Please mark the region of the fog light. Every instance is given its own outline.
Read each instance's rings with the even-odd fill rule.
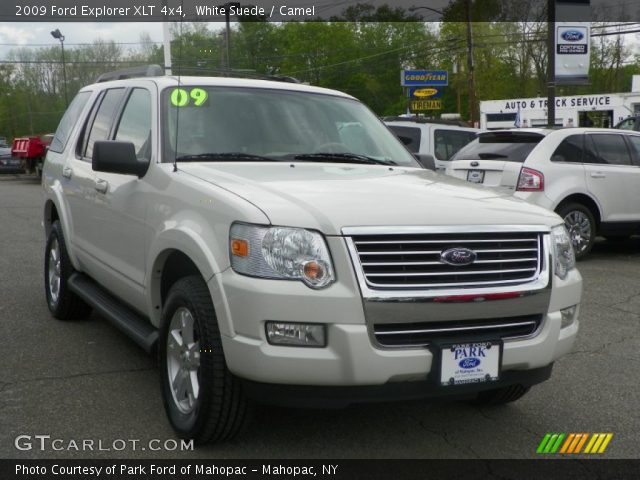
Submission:
[[[560,310],[561,314],[561,329],[565,328],[574,323],[577,307],[576,305]]]
[[[274,322],[266,322],[266,331],[267,339],[270,344],[277,345],[297,346],[306,347],[326,347],[326,342],[325,325],[321,324],[308,324],[296,323]]]

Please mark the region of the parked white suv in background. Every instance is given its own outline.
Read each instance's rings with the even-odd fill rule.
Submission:
[[[202,442],[224,440],[235,435],[246,420],[251,401],[296,406],[340,406],[354,402],[433,397],[468,398],[483,404],[516,401],[533,385],[549,378],[554,361],[571,350],[577,331],[582,282],[562,219],[548,210],[421,169],[414,158],[369,109],[345,93],[298,84],[247,79],[161,76],[115,80],[126,75],[118,71],[81,90],[62,119],[44,165],[45,289],[49,310],[58,320],[86,317],[92,308],[148,351],[158,349],[163,400],[170,422],[179,435]]]
[[[481,133],[477,139],[458,152],[446,170],[446,174],[490,187],[502,187],[513,192],[515,196],[557,212],[564,220],[573,242],[577,258],[585,257],[593,246],[596,235],[601,235],[609,239],[621,239],[640,232],[640,133],[608,129],[572,128],[559,130],[531,129],[499,130]]]
[[[412,153],[429,156],[433,158],[436,170],[441,171],[445,170],[452,156],[463,147],[476,138],[476,134],[481,130],[465,126],[463,122],[448,120],[429,119],[412,116],[402,116],[398,117],[387,117],[383,119],[389,128]],[[425,164],[425,168],[430,168],[430,164]]]

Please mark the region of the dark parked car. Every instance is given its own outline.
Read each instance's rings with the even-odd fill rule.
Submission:
[[[5,172],[9,171],[14,172],[18,172],[22,171],[22,168],[20,159],[12,157],[11,148],[6,146],[0,146],[0,172]]]
[[[640,131],[640,116],[632,116],[623,120],[616,125],[615,128],[620,129],[629,130]]]

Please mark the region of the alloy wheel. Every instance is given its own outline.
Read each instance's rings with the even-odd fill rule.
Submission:
[[[186,414],[192,413],[196,406],[200,390],[199,372],[200,366],[200,344],[194,318],[191,312],[186,307],[179,307],[172,316],[167,337],[167,372],[174,402],[181,413]]]
[[[59,299],[61,279],[61,262],[60,247],[57,238],[54,238],[51,243],[48,262],[48,286],[52,304],[57,304]]]
[[[592,232],[592,228],[591,221],[585,213],[577,210],[573,210],[564,217],[564,221],[576,253],[579,254],[585,251],[588,247],[591,240]]]

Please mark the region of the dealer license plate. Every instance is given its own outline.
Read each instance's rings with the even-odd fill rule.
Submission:
[[[481,170],[469,170],[467,173],[467,181],[474,183],[482,183],[484,180],[485,171]]]
[[[476,343],[466,343],[450,345],[443,348],[441,352],[441,385],[445,386],[496,381],[499,379],[500,363],[500,343],[494,342],[480,342]]]

